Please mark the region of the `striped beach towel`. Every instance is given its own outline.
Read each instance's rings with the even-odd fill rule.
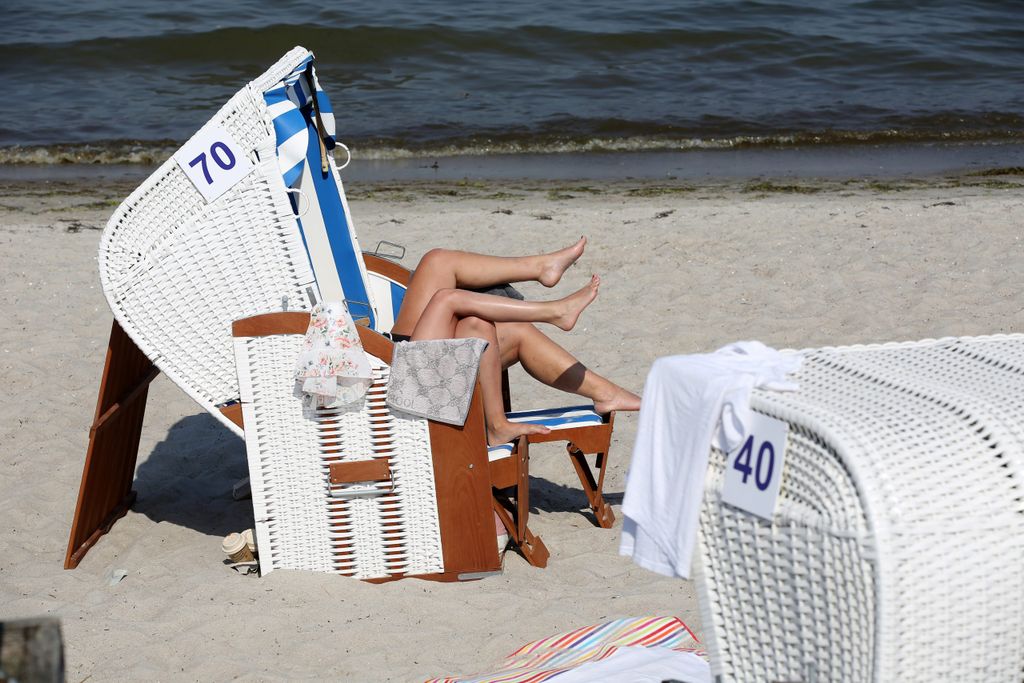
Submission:
[[[673,617],[643,617],[639,618],[625,618],[556,635],[527,644],[508,656],[501,669],[492,673],[465,677],[447,677],[430,679],[425,683],[540,683],[554,679],[587,663],[600,661],[613,656],[622,648],[631,647],[661,648],[674,652],[692,653],[701,657],[706,656],[695,634],[680,620]]]

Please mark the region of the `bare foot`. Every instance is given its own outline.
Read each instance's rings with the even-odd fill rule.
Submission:
[[[621,387],[613,385],[607,396],[602,396],[599,400],[595,398],[594,406],[596,412],[603,415],[612,411],[634,411],[640,409],[641,401],[641,397]]]
[[[587,285],[576,292],[560,300],[553,302],[558,308],[558,312],[550,322],[563,330],[568,331],[574,327],[582,311],[597,297],[600,280],[599,276],[595,274]]]
[[[544,255],[544,259],[540,274],[536,280],[547,287],[552,287],[558,283],[566,270],[582,255],[588,240],[583,235],[578,242],[571,246],[549,254]]]
[[[518,436],[534,434],[546,434],[551,432],[550,428],[546,426],[537,424],[512,422],[506,420],[502,424],[494,425],[487,425],[488,446],[498,446],[509,442]]]

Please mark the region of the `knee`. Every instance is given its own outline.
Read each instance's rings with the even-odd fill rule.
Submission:
[[[433,248],[424,254],[417,266],[416,270],[424,269],[429,270],[440,268],[447,268],[453,252],[450,250],[439,248]]]
[[[491,322],[475,316],[470,316],[461,319],[456,326],[456,335],[461,338],[470,337],[476,337],[491,341],[496,339],[496,335],[494,330],[495,324]]]
[[[496,325],[499,338],[503,343],[509,346],[518,348],[520,344],[534,334],[541,333],[537,329],[534,324],[522,322],[509,322],[507,323],[500,323]]]
[[[441,288],[434,292],[430,300],[429,305],[433,307],[442,307],[449,310],[454,310],[457,305],[461,294],[460,290],[452,288]]]
[[[495,325],[498,342],[503,351],[503,358],[506,365],[511,365],[519,361],[520,346],[524,338],[537,329],[530,323],[497,323]]]

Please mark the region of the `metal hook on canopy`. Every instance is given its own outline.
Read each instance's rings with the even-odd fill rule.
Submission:
[[[336,141],[334,146],[343,148],[345,150],[347,157],[345,162],[336,168],[340,171],[346,168],[350,163],[352,159],[352,155],[350,149],[343,143]]]
[[[296,217],[300,219],[305,216],[311,206],[311,202],[299,188],[286,188],[286,193],[296,193],[300,199],[296,201],[297,209],[296,207],[297,212]],[[306,199],[305,209],[302,208],[302,203],[301,199]]]

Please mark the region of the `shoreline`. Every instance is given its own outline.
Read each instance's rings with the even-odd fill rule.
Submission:
[[[349,166],[340,172],[347,184],[376,183],[446,183],[462,181],[497,182],[540,182],[583,181],[613,183],[661,181],[694,185],[726,185],[765,181],[789,181],[841,183],[862,180],[936,181],[950,176],[965,177],[1007,169],[1024,169],[1024,143],[923,143],[915,144],[817,146],[766,148],[703,149],[674,152],[604,152],[533,154],[492,154],[394,159],[362,159],[356,151]],[[109,182],[138,184],[158,168],[157,164],[94,163],[0,164],[0,184],[46,182]],[[343,164],[344,151],[337,151],[336,159]]]
[[[776,196],[839,196],[899,194],[938,191],[1007,191],[1024,190],[1024,165],[984,168],[956,173],[889,177],[866,176],[845,178],[760,176],[744,179],[617,178],[613,179],[567,179],[535,178],[505,179],[479,178],[372,180],[342,177],[349,199],[405,203],[425,199],[520,201],[535,198],[558,203],[582,198],[601,199],[668,199],[675,198],[708,199],[734,195],[740,198],[758,199]],[[65,197],[61,208],[53,207],[49,210],[92,209],[114,209],[145,180],[145,176],[95,174],[92,178],[72,174],[34,178],[9,178],[0,173],[0,209],[21,210],[30,208],[18,198],[33,197]],[[91,198],[86,201],[74,201],[72,197]],[[156,167],[146,167],[147,175]]]

